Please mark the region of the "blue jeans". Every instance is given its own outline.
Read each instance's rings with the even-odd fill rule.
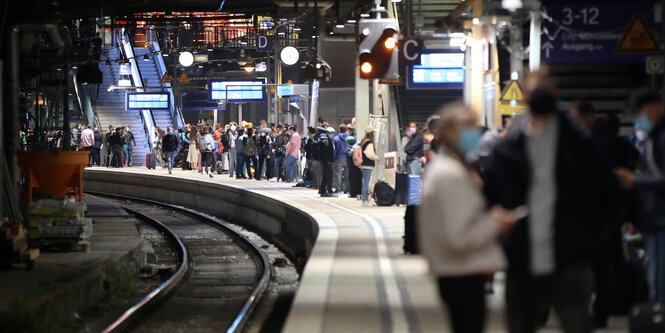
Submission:
[[[284,159],[284,165],[286,177],[286,181],[289,182],[293,182],[295,177],[296,169],[296,165],[297,159],[293,156],[289,154]]]
[[[409,173],[411,175],[421,175],[422,163],[421,161],[416,159],[412,161],[407,164]]]
[[[651,301],[665,303],[665,229],[656,229],[655,231],[644,233],[645,242],[646,258],[645,263],[647,274],[647,279],[649,287],[649,297]]]
[[[244,167],[245,163],[246,155],[243,153],[236,152],[236,163],[235,167],[236,175],[237,178],[244,178],[245,176],[245,172]]]
[[[132,157],[133,147],[129,145],[125,144],[123,146],[125,157],[125,165],[129,166],[130,165],[132,164]]]
[[[284,156],[274,157],[274,172],[273,174],[276,179],[279,180],[280,176],[280,169],[282,165],[283,159],[284,161]]]
[[[235,169],[236,169],[237,157],[235,149],[228,152],[228,160],[229,164],[228,166],[229,176],[232,177],[233,177]]]
[[[372,169],[361,169],[363,178],[362,181],[362,192],[363,202],[368,202],[369,200],[368,193],[369,185],[372,173]]]
[[[175,151],[166,151],[165,153],[167,161],[168,169],[170,172],[173,168],[173,162]]]

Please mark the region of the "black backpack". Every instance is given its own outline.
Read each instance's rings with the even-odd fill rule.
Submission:
[[[393,206],[395,198],[395,193],[391,186],[387,183],[383,181],[376,182],[374,189],[374,200],[378,206]]]

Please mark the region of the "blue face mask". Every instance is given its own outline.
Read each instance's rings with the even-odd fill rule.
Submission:
[[[646,115],[642,114],[635,120],[635,124],[637,128],[645,133],[649,133],[651,130],[653,125]]]
[[[463,155],[467,154],[475,148],[480,140],[482,133],[481,129],[474,127],[469,127],[462,130],[459,135],[458,142],[458,149]]]

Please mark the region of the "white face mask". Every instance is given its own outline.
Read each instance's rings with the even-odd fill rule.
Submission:
[[[263,132],[259,135],[264,136],[266,136],[266,134],[267,133]]]

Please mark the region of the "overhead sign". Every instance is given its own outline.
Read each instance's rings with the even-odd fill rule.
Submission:
[[[528,109],[527,105],[524,102],[524,95],[522,89],[517,80],[513,80],[505,87],[501,94],[500,98],[499,113],[503,116],[509,116],[526,112]]]
[[[222,79],[217,79],[215,80],[210,80],[208,85],[209,89],[209,99],[212,101],[220,101],[225,100],[229,102],[259,102],[264,101],[265,95],[263,87],[264,81],[263,79],[240,80]]]
[[[541,60],[546,63],[606,63],[629,62],[644,62],[647,53],[627,53],[619,50],[623,47],[631,47],[634,41],[636,45],[648,46],[650,38],[641,36],[657,27],[655,4],[633,2],[607,4],[603,3],[583,4],[545,4],[544,8],[552,20],[543,20],[543,34],[541,42]],[[638,23],[633,23],[637,14],[644,18]],[[623,37],[627,35],[635,36],[627,42]],[[646,52],[648,48],[643,48],[642,52]],[[631,29],[636,32],[630,34]],[[636,24],[635,28],[629,29]]]
[[[190,83],[190,80],[186,74],[186,73],[183,72],[179,79],[178,80],[179,83]]]
[[[147,93],[131,92],[127,92],[126,97],[126,110],[159,110],[157,109],[165,110],[169,109],[169,93]]]
[[[309,96],[309,84],[287,84],[285,85],[281,85],[277,86],[276,92],[278,97],[285,96]]]
[[[400,66],[420,65],[421,61],[421,56],[423,48],[423,41],[419,39],[408,39],[404,40],[399,40],[399,60]]]
[[[256,40],[256,47],[258,52],[268,52],[273,50],[273,41],[272,37],[264,35],[259,35]]]
[[[162,78],[161,77],[160,83],[173,83],[171,76],[167,73],[165,73]]]
[[[427,53],[422,53],[420,64],[411,66],[407,69],[407,88],[412,89],[431,89],[454,88],[463,88],[465,77],[464,67],[465,63],[465,54],[458,50],[427,50]]]
[[[653,35],[640,14],[636,14],[630,24],[626,32],[621,39],[617,47],[617,52],[654,52],[659,50],[660,48]]]

